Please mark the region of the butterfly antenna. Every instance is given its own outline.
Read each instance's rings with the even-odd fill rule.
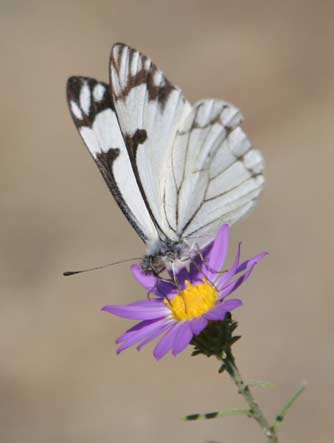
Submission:
[[[63,276],[71,276],[77,274],[83,273],[101,269],[111,266],[120,264],[132,261],[138,260],[141,258],[139,257],[135,257],[137,258],[133,258],[117,261],[107,264],[90,268],[85,269],[81,270],[71,271],[67,271],[63,272]]]

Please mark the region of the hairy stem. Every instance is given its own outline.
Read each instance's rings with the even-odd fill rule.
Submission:
[[[267,443],[278,443],[278,438],[276,430],[268,421],[254,397],[249,387],[242,377],[235,363],[232,353],[229,353],[221,358],[224,368],[228,373],[231,377],[238,389],[239,394],[242,395],[249,407],[249,417],[254,419],[258,423],[267,439]]]

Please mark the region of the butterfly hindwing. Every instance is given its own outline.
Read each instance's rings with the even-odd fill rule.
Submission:
[[[118,122],[108,85],[91,78],[83,77],[72,77],[68,80],[67,89],[67,98],[70,111],[75,124],[91,155],[95,161],[116,201],[131,224],[142,239],[148,243],[153,242],[158,238],[156,229],[152,222],[137,185],[123,137]]]
[[[254,205],[263,185],[263,159],[260,153],[254,149],[240,125],[242,117],[238,109],[232,105],[221,100],[208,99],[198,102],[178,129],[171,153],[169,165],[169,176],[164,189],[164,204],[171,224],[179,237],[191,243],[195,241],[199,244],[204,244],[213,238],[220,226],[224,223],[232,224],[248,212]]]

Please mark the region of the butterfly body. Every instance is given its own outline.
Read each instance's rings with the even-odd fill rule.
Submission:
[[[254,148],[241,127],[242,115],[236,107],[222,100],[210,99],[200,101],[192,105],[185,99],[181,90],[167,79],[161,70],[154,65],[148,57],[121,43],[113,46],[110,59],[110,85],[87,77],[71,77],[68,82],[67,91],[68,102],[73,121],[120,208],[147,247],[147,251],[142,260],[142,269],[146,272],[159,272],[189,258],[193,249],[204,246],[213,239],[220,226],[225,223],[231,224],[243,217],[253,208],[263,187],[263,159],[261,154]]]
[[[178,241],[174,241],[169,239],[166,239],[159,242],[148,249],[146,255],[142,259],[141,264],[142,270],[146,273],[153,271],[157,275],[161,272],[166,269],[170,269],[174,266],[175,271],[181,265],[182,259],[185,257],[191,258],[188,252],[189,248],[184,244],[182,240]]]

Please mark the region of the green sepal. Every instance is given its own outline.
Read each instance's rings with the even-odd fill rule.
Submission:
[[[219,367],[218,373],[223,373],[226,368],[225,364],[223,363],[220,368]]]
[[[232,336],[238,325],[236,321],[232,320],[232,316],[229,312],[223,321],[210,321],[207,327],[196,337],[194,337],[191,343],[194,347],[192,354],[193,356],[201,354],[207,356],[207,357],[214,356],[224,360],[226,356],[230,355],[230,350],[232,345],[242,337],[239,335]],[[221,373],[225,369],[223,364],[220,370]]]

